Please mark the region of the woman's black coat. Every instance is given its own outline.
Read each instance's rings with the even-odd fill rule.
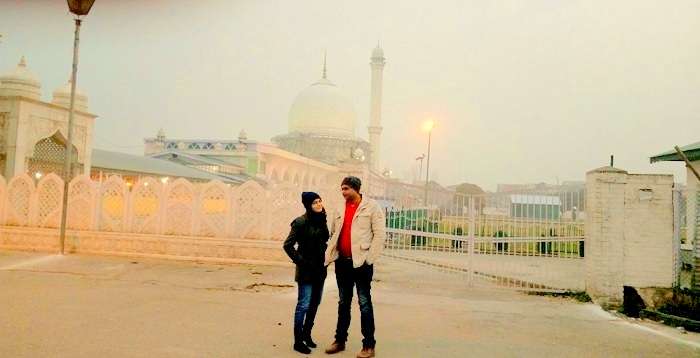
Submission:
[[[291,229],[289,234],[283,245],[284,250],[296,265],[295,281],[304,283],[325,280],[327,272],[324,264],[325,260],[325,253],[329,236],[326,220],[310,219],[306,213],[294,220],[291,224]]]

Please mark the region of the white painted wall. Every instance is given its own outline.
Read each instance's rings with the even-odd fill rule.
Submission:
[[[586,290],[602,307],[614,307],[622,304],[623,286],[644,287],[671,287],[674,282],[674,255],[676,255],[673,244],[673,212],[672,199],[673,175],[640,175],[609,167],[603,167],[587,173],[586,258]]]

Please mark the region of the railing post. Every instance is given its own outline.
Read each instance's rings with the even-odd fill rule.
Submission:
[[[94,199],[92,202],[93,219],[90,226],[90,230],[95,231],[99,230],[102,218],[102,199],[103,181],[98,181],[100,182],[93,183],[94,193]]]
[[[469,197],[469,215],[468,238],[468,285],[471,286],[473,285],[474,271],[474,261],[475,239],[475,202],[475,197]]]

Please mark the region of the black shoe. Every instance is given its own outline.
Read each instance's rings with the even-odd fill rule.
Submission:
[[[310,348],[317,348],[317,344],[313,341],[311,337],[310,336],[303,340],[304,344]]]
[[[303,343],[299,342],[294,344],[294,350],[300,353],[305,354],[310,354],[311,352],[311,350]]]

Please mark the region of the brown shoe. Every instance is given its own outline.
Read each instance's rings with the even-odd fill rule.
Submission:
[[[375,349],[373,348],[364,348],[357,354],[357,358],[368,358],[375,357]]]
[[[345,343],[343,342],[334,341],[325,351],[325,353],[329,354],[333,354],[338,353],[345,350]]]

